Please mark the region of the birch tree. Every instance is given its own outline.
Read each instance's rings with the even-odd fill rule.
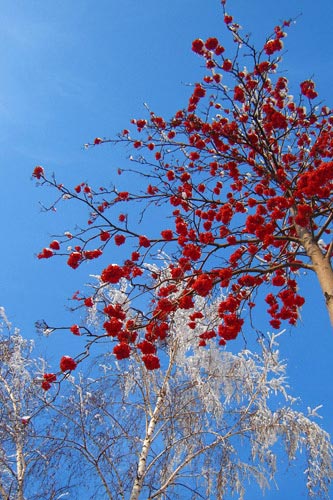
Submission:
[[[12,327],[6,316],[4,309],[0,307],[0,314],[0,430],[0,500],[55,500],[62,498],[62,494],[69,494],[71,487],[71,474],[72,464],[68,462],[66,468],[68,472],[64,476],[61,472],[64,460],[60,442],[50,438],[57,434],[57,422],[53,417],[52,412],[48,411],[48,404],[40,387],[40,378],[45,370],[46,364],[43,359],[33,358],[33,342],[22,337],[18,329]]]
[[[211,339],[206,339],[206,347],[199,346],[196,340],[205,334],[208,325],[213,329],[220,300],[219,296],[212,304],[207,305],[203,298],[196,299],[194,311],[179,311],[174,315],[170,332],[167,338],[160,342],[160,370],[150,370],[148,361],[155,363],[154,344],[147,341],[126,357],[126,343],[120,351],[114,339],[108,335],[103,339],[107,352],[101,360],[94,359],[91,374],[83,377],[73,372],[70,378],[71,390],[55,408],[63,419],[66,436],[58,435],[65,448],[73,449],[81,455],[81,470],[90,471],[89,484],[82,485],[86,495],[91,494],[91,498],[125,499],[204,498],[224,499],[234,495],[241,499],[245,493],[247,483],[255,480],[263,491],[272,485],[281,454],[285,453],[289,462],[297,462],[311,496],[329,498],[329,486],[332,476],[332,448],[329,435],[315,422],[316,410],[303,413],[295,398],[290,395],[286,374],[286,364],[279,358],[277,334],[259,337],[257,354],[243,348],[237,355],[222,349]],[[103,293],[98,282],[99,300],[104,300],[106,307],[127,301],[126,282],[120,287],[103,287]],[[90,331],[92,349],[96,332],[100,331],[102,318],[96,309],[87,317],[86,328]],[[201,319],[192,330],[188,328],[189,315],[201,312]],[[127,322],[136,314],[136,310],[126,306]],[[166,268],[158,271],[164,277],[170,271]],[[140,357],[143,348],[146,358]],[[301,451],[306,458],[302,461]]]

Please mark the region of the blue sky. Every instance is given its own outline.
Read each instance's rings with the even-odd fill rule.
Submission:
[[[123,160],[122,155],[107,146],[86,151],[82,145],[97,136],[109,137],[126,127],[131,118],[144,116],[144,101],[157,112],[168,117],[185,103],[190,91],[186,84],[197,81],[201,77],[200,59],[191,52],[191,41],[198,37],[218,36],[228,46],[218,0],[170,0],[164,3],[153,0],[101,0],[97,3],[86,0],[60,0],[56,2],[37,0],[14,0],[2,3],[0,21],[0,56],[1,66],[0,93],[0,191],[3,243],[0,248],[1,275],[0,305],[4,305],[10,318],[29,337],[34,337],[34,322],[43,317],[52,324],[69,323],[69,314],[65,308],[68,298],[87,281],[88,272],[99,271],[93,265],[74,272],[59,261],[38,261],[34,255],[51,240],[51,235],[69,228],[77,215],[60,211],[56,214],[40,214],[39,200],[46,202],[50,198],[47,190],[36,189],[31,181],[31,173],[35,165],[42,164],[48,172],[56,171],[58,180],[73,186],[79,182],[90,179],[104,184],[113,179],[113,173]],[[228,10],[257,43],[261,43],[280,20],[299,16],[295,25],[290,29],[285,44],[287,50],[282,67],[293,84],[310,77],[315,79],[320,96],[328,105],[332,105],[333,59],[331,45],[333,6],[331,0],[316,2],[305,0],[266,2],[262,0],[228,0]],[[317,284],[309,277],[304,284],[308,296],[299,328],[286,333],[281,346],[282,355],[289,360],[290,385],[305,403],[313,406],[324,404],[322,425],[333,432],[333,336]],[[270,492],[265,497],[270,499],[289,498],[299,499],[307,497],[296,476],[291,484],[290,477],[281,483],[279,493]],[[65,342],[65,334],[43,343],[42,350],[49,359],[57,358]],[[67,349],[75,354],[75,343]]]

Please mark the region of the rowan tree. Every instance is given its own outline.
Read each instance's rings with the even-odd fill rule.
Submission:
[[[48,209],[63,201],[87,208],[88,218],[85,224],[55,239],[37,255],[39,259],[64,255],[70,268],[76,269],[87,261],[112,254],[112,246],[121,247],[123,257],[116,262],[107,261],[100,271],[101,285],[116,284],[125,279],[131,286],[130,294],[137,297],[138,316],[125,325],[123,307],[118,304],[108,308],[94,296],[76,294],[77,305],[87,308],[98,307],[105,320],[101,336],[106,335],[119,340],[114,352],[118,357],[129,355],[133,347],[145,341],[155,343],[167,338],[175,312],[179,309],[192,310],[194,297],[199,296],[208,301],[222,289],[223,295],[217,313],[219,324],[206,332],[207,339],[214,336],[222,346],[247,328],[256,328],[256,310],[267,309],[269,326],[277,331],[284,325],[295,325],[305,300],[298,288],[300,270],[316,274],[333,325],[332,221],[333,141],[333,114],[330,108],[319,103],[313,80],[306,79],[300,83],[297,96],[290,95],[288,79],[280,72],[284,40],[290,25],[289,19],[276,27],[263,46],[256,48],[225,9],[222,1],[226,31],[234,40],[234,53],[227,54],[222,43],[215,37],[193,40],[192,49],[206,65],[206,73],[201,82],[195,83],[187,104],[168,120],[149,110],[145,119],[133,119],[130,127],[114,139],[97,138],[86,147],[103,147],[107,144],[125,145],[134,151],[129,160],[133,166],[119,170],[118,185],[113,178],[109,186],[96,188],[84,181],[72,188],[66,186],[37,166],[32,174],[41,185],[54,187],[60,197]],[[163,249],[171,256],[170,275],[156,297],[152,295],[160,276],[146,268]],[[88,332],[72,325],[70,330],[75,334]],[[198,318],[193,317],[188,328],[195,326]],[[150,370],[158,367],[158,361],[150,364]],[[205,346],[205,335],[197,342]]]

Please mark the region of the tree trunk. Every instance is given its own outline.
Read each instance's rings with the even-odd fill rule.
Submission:
[[[17,474],[17,500],[24,500],[24,486],[25,466],[25,462],[23,450],[23,446],[22,439],[20,434],[20,430],[18,430],[18,434],[16,442],[16,452]]]
[[[162,398],[159,396],[152,416],[149,423],[139,459],[138,464],[137,470],[137,474],[134,482],[131,495],[130,500],[138,500],[141,491],[146,468],[146,462],[149,450],[151,445],[156,424],[158,421],[160,407],[162,403]]]
[[[133,484],[130,500],[138,500],[141,492],[146,470],[146,463],[148,455],[154,436],[155,427],[159,420],[160,414],[165,398],[167,387],[174,361],[174,350],[170,354],[169,365],[164,378],[162,386],[158,393],[158,395],[154,409],[150,417],[138,462],[136,477]]]
[[[296,225],[297,233],[305,249],[307,254],[311,260],[313,268],[318,278],[323,293],[331,324],[333,328],[333,271],[330,256],[330,249],[324,256],[317,243],[313,238],[310,232],[306,228]]]

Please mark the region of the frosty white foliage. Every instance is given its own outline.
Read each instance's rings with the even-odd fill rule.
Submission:
[[[8,328],[12,327],[11,326],[11,324],[8,319],[6,315],[5,310],[3,306],[0,306],[0,328],[2,332],[5,325]]]
[[[48,498],[51,491],[55,493],[66,484],[67,478],[58,478],[55,486],[55,470],[62,459],[62,455],[55,453],[54,441],[50,437],[56,433],[54,422],[49,415],[44,416],[45,402],[38,379],[46,364],[44,360],[32,358],[33,342],[22,337],[18,329],[12,327],[6,316],[4,309],[0,306],[0,443],[0,497],[4,499],[23,500],[27,498],[31,500],[39,500],[43,498]]]
[[[0,307],[0,334],[7,331],[7,335],[0,337],[0,355],[1,363],[0,376],[2,380],[7,380],[10,376],[11,386],[7,389],[13,392],[13,398],[17,399],[17,405],[20,405],[20,396],[21,388],[26,384],[31,382],[31,377],[28,368],[31,363],[28,358],[34,346],[33,341],[24,339],[17,328],[12,329],[11,323],[9,322],[3,307]]]
[[[328,488],[333,475],[332,470],[333,449],[328,435],[313,419],[318,408],[305,414],[297,405],[299,401],[289,393],[285,363],[279,359],[278,334],[268,335],[259,342],[256,352],[245,349],[235,355],[218,346],[215,340],[207,341],[207,347],[198,347],[199,336],[208,329],[215,329],[219,325],[218,308],[221,297],[197,297],[191,310],[177,310],[170,318],[170,334],[159,350],[162,369],[151,372],[146,370],[141,359],[141,353],[134,350],[130,360],[115,362],[112,355],[107,355],[102,362],[102,374],[94,381],[82,381],[85,393],[73,383],[73,392],[62,415],[81,413],[81,434],[76,434],[72,441],[79,440],[79,448],[88,464],[98,464],[98,476],[104,487],[107,497],[136,500],[140,498],[162,498],[165,492],[172,499],[183,498],[191,491],[207,499],[223,499],[228,495],[237,494],[239,499],[243,498],[247,481],[254,478],[263,490],[270,485],[278,467],[278,458],[283,448],[289,461],[302,458],[300,463],[303,468],[309,494],[315,497],[329,498]],[[137,313],[131,309],[128,290],[121,283],[120,287],[103,286],[98,297],[103,303],[122,303],[129,319]],[[154,283],[156,295],[168,278],[168,257],[161,253],[161,261],[166,261],[163,268],[148,264],[146,269],[157,274],[160,281]],[[188,328],[189,316],[195,311],[202,311],[204,318],[198,321],[194,329]],[[177,290],[170,298],[176,298],[183,290]],[[96,327],[100,320],[97,316]]]
[[[214,432],[222,427],[224,439],[232,439],[236,435],[246,437],[253,460],[258,460],[256,478],[261,486],[265,486],[263,473],[273,478],[276,468],[276,456],[272,449],[277,440],[282,439],[289,460],[295,460],[298,451],[306,450],[308,463],[305,473],[307,477],[307,485],[310,495],[316,496],[320,491],[325,497],[328,485],[332,477],[332,448],[329,435],[309,418],[317,415],[316,410],[306,416],[292,407],[297,399],[289,395],[286,374],[286,364],[280,361],[277,341],[278,335],[268,335],[267,339],[260,341],[260,350],[256,354],[245,349],[236,355],[218,348],[214,340],[210,344],[208,349],[202,349],[193,340],[203,331],[199,324],[193,331],[186,327],[188,320],[188,312],[178,310],[173,319],[172,336],[169,340],[169,347],[175,351],[175,379],[186,379],[188,386],[192,387],[191,398],[200,402],[202,417],[206,425],[213,424]],[[224,473],[223,477],[228,479],[219,483],[221,493],[227,489],[243,494],[241,474],[246,473],[247,463],[239,463],[238,468],[233,468],[233,476]],[[195,309],[204,313],[204,321],[215,327],[218,300],[208,304],[200,297],[195,304]],[[281,396],[287,405],[276,409],[281,403]],[[235,456],[235,448],[229,448],[228,453]],[[211,489],[213,471],[209,473]],[[171,393],[170,383],[167,388]]]
[[[268,334],[260,340],[254,352],[244,349],[235,354],[219,346],[215,339],[206,341],[206,347],[199,347],[200,334],[217,329],[220,321],[218,308],[223,296],[195,297],[192,309],[176,309],[169,317],[169,333],[167,339],[159,344],[160,370],[148,371],[142,361],[141,351],[131,344],[131,358],[118,362],[112,354],[112,340],[105,333],[102,325],[105,320],[103,309],[108,304],[120,304],[127,315],[125,320],[134,319],[141,339],[147,318],[131,306],[131,295],[134,289],[123,279],[115,287],[101,282],[100,276],[93,276],[98,282],[92,286],[95,307],[88,308],[87,325],[96,332],[93,337],[110,341],[109,354],[93,362],[90,377],[67,380],[72,392],[52,407],[61,416],[63,429],[57,439],[80,460],[81,469],[86,468],[90,480],[91,498],[150,499],[167,497],[175,499],[190,498],[221,499],[236,494],[240,500],[245,496],[245,486],[249,480],[255,480],[263,490],[271,484],[279,465],[278,460],[283,449],[289,462],[300,460],[309,494],[316,498],[329,498],[329,485],[333,475],[332,466],[333,450],[329,435],[313,420],[319,407],[304,413],[297,399],[290,394],[286,373],[286,363],[279,358],[278,341],[280,334]],[[147,274],[158,276],[142,283],[154,299],[171,278],[169,268],[170,258],[162,252],[158,255],[161,265],[146,263]],[[194,328],[189,328],[190,314],[201,311],[203,318],[197,320]],[[184,291],[181,287],[167,297],[176,301]],[[97,493],[102,485],[104,493],[99,497]],[[92,480],[91,468],[97,473]]]

